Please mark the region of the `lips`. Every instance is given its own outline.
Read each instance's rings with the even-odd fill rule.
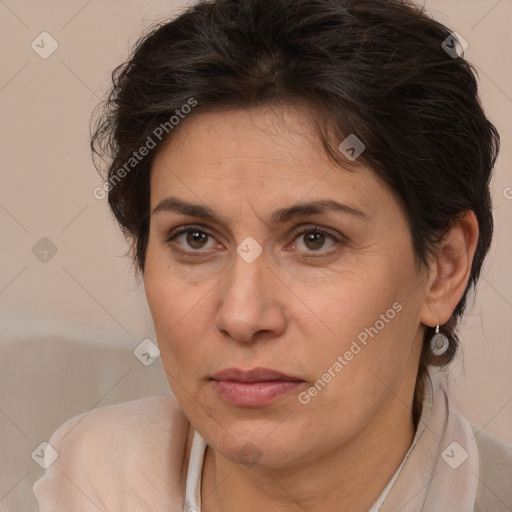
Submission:
[[[272,381],[292,381],[305,382],[300,378],[292,375],[288,375],[275,370],[263,368],[255,368],[248,370],[243,370],[236,368],[227,368],[214,374],[212,378],[218,381],[240,382],[244,383]]]
[[[292,375],[285,374],[281,372],[274,370],[262,368],[256,368],[248,370],[243,370],[236,368],[229,368],[216,373],[211,380],[219,396],[226,402],[237,407],[252,408],[262,407],[270,404],[297,390],[304,385],[304,380]]]

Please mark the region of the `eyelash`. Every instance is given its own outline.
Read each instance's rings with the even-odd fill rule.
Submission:
[[[346,243],[344,236],[339,238],[319,227],[310,225],[310,226],[300,229],[299,229],[293,233],[293,240],[307,233],[313,233],[325,235],[338,245]],[[170,234],[165,241],[169,244],[180,235],[192,232],[198,232],[204,234],[214,239],[214,237],[212,233],[202,226],[198,225],[187,225],[178,231]],[[328,256],[332,254],[332,250],[319,250],[315,251],[307,251],[308,255],[302,255],[301,258],[306,259],[310,259]],[[188,256],[197,257],[201,257],[205,255],[205,251],[199,250],[201,249],[188,251],[174,247],[172,249]],[[321,253],[320,256],[312,255],[315,253]]]

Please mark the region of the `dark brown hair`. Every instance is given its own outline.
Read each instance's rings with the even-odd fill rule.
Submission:
[[[95,157],[107,162],[106,187],[110,208],[130,243],[136,267],[143,274],[149,229],[149,182],[152,160],[162,141],[171,136],[174,125],[202,112],[277,104],[297,104],[308,108],[325,151],[332,159],[347,168],[352,164],[337,147],[351,133],[366,145],[357,162],[367,164],[393,190],[408,220],[416,261],[427,266],[435,258],[436,244],[465,211],[472,210],[478,219],[479,237],[467,288],[449,321],[440,328],[450,341],[448,352],[436,358],[428,347],[435,329],[426,326],[416,385],[413,418],[416,425],[420,414],[424,375],[428,364],[443,366],[452,361],[458,346],[457,324],[465,308],[468,294],[476,283],[492,238],[493,224],[489,183],[499,146],[499,134],[483,112],[477,93],[476,69],[459,54],[447,51],[456,44],[450,31],[409,0],[204,0],[184,10],[179,16],[151,28],[136,44],[129,59],[113,71],[113,86],[95,126],[91,144]],[[143,158],[130,161],[141,147],[151,148]]]

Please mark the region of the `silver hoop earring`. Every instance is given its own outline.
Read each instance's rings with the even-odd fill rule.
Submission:
[[[430,344],[432,352],[437,356],[444,354],[448,350],[449,346],[449,341],[447,337],[443,334],[439,332],[439,325],[437,325],[435,333],[431,340]]]

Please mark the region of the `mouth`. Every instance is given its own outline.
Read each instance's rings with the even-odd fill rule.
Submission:
[[[279,371],[263,368],[256,368],[248,370],[243,370],[236,368],[229,368],[215,373],[211,380],[214,387],[222,399],[231,404],[240,407],[256,408],[270,404],[296,390],[305,384],[305,381],[299,377],[285,374]]]
[[[260,367],[247,370],[243,370],[238,368],[228,368],[215,373],[212,378],[217,381],[228,381],[249,383],[253,382],[276,381],[296,381],[305,382],[300,377],[285,374],[276,370],[275,370]]]

